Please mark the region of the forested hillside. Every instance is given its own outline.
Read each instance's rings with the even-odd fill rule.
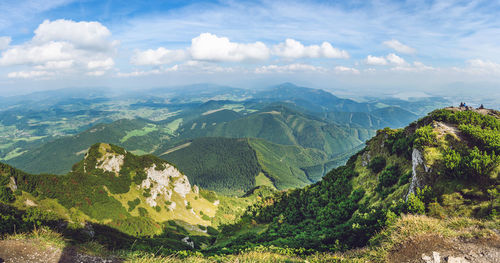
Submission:
[[[463,111],[464,109],[451,108],[435,111],[404,129],[395,130],[389,129],[380,130],[367,144],[366,148],[350,158],[346,165],[332,170],[320,182],[304,188],[279,193],[267,198],[250,208],[238,224],[227,226],[222,231],[228,238],[214,246],[219,249],[223,247],[235,251],[258,245],[310,249],[314,250],[335,251],[365,246],[370,242],[375,246],[385,238],[375,235],[379,230],[392,226],[403,214],[420,214],[440,219],[457,217],[488,220],[498,225],[497,211],[500,207],[499,184],[500,158],[498,154],[500,138],[500,113],[492,110]],[[251,231],[253,221],[266,226],[265,230]]]

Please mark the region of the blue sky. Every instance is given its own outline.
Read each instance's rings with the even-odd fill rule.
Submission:
[[[490,90],[500,84],[500,19],[495,18],[500,11],[500,1],[247,1],[139,1],[5,0],[0,2],[0,87],[5,95],[45,89],[84,86],[97,86],[119,88],[141,88],[207,82],[247,87],[290,81],[305,85],[353,93],[366,91],[383,93],[408,92],[446,93],[450,86],[459,82],[461,87]]]

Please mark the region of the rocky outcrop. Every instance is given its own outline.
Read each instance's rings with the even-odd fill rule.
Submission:
[[[176,192],[184,198],[185,198],[187,194],[191,192],[191,186],[188,179],[185,175],[182,175],[182,177],[174,181],[173,186],[174,184],[174,191]]]
[[[163,196],[168,202],[172,196],[172,190],[177,193],[183,198],[189,193],[191,192],[191,186],[187,177],[181,173],[173,166],[168,164],[164,164],[165,168],[161,170],[157,170],[156,164],[153,164],[153,166],[145,170],[147,177],[141,184],[140,187],[144,189],[150,189],[150,196],[146,200],[147,204],[153,207],[157,205],[156,199],[160,196]],[[170,205],[170,209],[175,209],[175,202]]]
[[[362,166],[367,166],[369,163],[371,159],[371,156],[369,152],[364,152],[361,159],[362,159]]]
[[[107,153],[98,160],[98,164],[96,168],[102,169],[105,171],[112,172],[118,175],[124,162],[125,156],[123,155],[115,154],[111,153]]]
[[[409,195],[413,193],[414,194],[417,188],[421,188],[423,187],[425,183],[424,183],[426,175],[431,171],[430,167],[427,167],[424,160],[422,153],[416,148],[414,148],[412,152],[412,176],[410,182],[410,186],[406,197],[407,199]]]
[[[13,192],[17,190],[18,189],[17,184],[15,178],[16,177],[11,176],[10,179],[10,181],[8,185],[11,189]]]

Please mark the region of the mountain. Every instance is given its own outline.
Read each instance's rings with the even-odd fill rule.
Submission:
[[[204,262],[209,260],[248,262],[417,262],[436,260],[482,262],[495,262],[498,257],[500,191],[500,112],[484,109],[448,108],[437,110],[401,129],[382,129],[342,166],[333,169],[317,182],[301,188],[278,192],[264,185],[253,188],[240,198],[224,196],[196,187],[172,164],[151,155],[136,156],[117,146],[102,143],[93,145],[81,161],[75,164],[71,172],[65,175],[31,175],[4,164],[0,165],[0,231],[7,233],[32,231],[29,240],[61,243],[86,255],[90,253],[104,257],[111,255],[130,261],[145,261]],[[280,170],[290,164],[307,167],[309,157],[303,153],[292,154],[291,145],[275,145],[262,139],[238,139],[203,138],[180,145],[162,157],[184,150],[194,156],[189,161],[186,154],[177,156],[187,164],[203,155],[228,159],[228,165],[219,171],[231,174],[235,161],[255,150],[256,159],[250,161],[249,176],[239,179],[252,179],[257,163],[265,171]],[[195,169],[197,180],[203,179],[202,169]],[[268,155],[269,164],[259,160],[259,155]],[[220,152],[210,145],[221,146],[228,154]],[[82,247],[71,247],[64,238]],[[172,259],[172,253],[183,257]],[[0,248],[7,246],[1,240]]]
[[[237,199],[219,196],[213,192],[208,191],[191,184],[188,177],[171,164],[151,155],[136,156],[122,148],[109,144],[99,143],[90,147],[83,159],[74,165],[70,173],[58,176],[48,174],[32,175],[0,163],[1,202],[12,203],[10,207],[2,204],[0,211],[1,216],[11,213],[15,217],[20,213],[36,213],[40,220],[50,225],[65,222],[71,235],[84,235],[86,231],[91,231],[90,238],[95,237],[103,242],[111,242],[116,245],[129,245],[138,237],[158,237],[157,242],[164,242],[165,246],[178,249],[190,249],[190,243],[182,240],[187,235],[197,239],[197,246],[211,243],[212,239],[206,228],[212,226],[211,234],[218,232],[212,228],[233,218],[258,196],[264,194],[264,190],[257,191],[245,198]],[[16,229],[30,228],[30,222],[25,215]],[[14,218],[2,217],[2,226],[8,227],[4,231],[10,232],[14,226],[3,224]]]
[[[297,86],[291,83],[284,83],[263,91],[257,92],[252,98],[263,101],[282,101],[294,103],[296,105],[313,112],[337,111],[346,112],[367,112],[375,108],[371,105],[366,103],[361,103],[348,99],[342,99],[337,97],[331,93],[320,89],[314,89]]]
[[[170,131],[160,128],[150,121],[142,119],[136,119],[130,120],[124,119],[108,124],[99,124],[79,134],[65,137],[43,144],[39,147],[24,153],[17,157],[8,160],[7,163],[31,173],[47,173],[64,174],[71,170],[72,165],[82,158],[90,146],[101,141],[104,141],[125,147],[130,151],[137,151],[140,153],[146,153],[153,150],[155,146],[161,143],[163,139],[169,136]]]
[[[369,140],[365,148],[350,158],[346,165],[333,169],[320,181],[304,188],[278,193],[263,200],[249,209],[236,225],[221,230],[225,237],[219,239],[211,250],[216,251],[222,248],[231,251],[240,251],[255,245],[330,251],[342,250],[370,245],[366,250],[345,256],[351,260],[393,262],[395,257],[413,257],[420,260],[423,253],[432,253],[432,244],[415,253],[396,254],[401,243],[391,243],[390,238],[396,238],[409,246],[422,246],[433,230],[444,235],[436,238],[436,242],[458,242],[459,246],[477,244],[476,241],[453,240],[454,235],[478,235],[478,231],[462,226],[452,226],[451,221],[462,222],[469,227],[480,224],[485,232],[479,236],[485,250],[493,249],[491,253],[498,253],[498,246],[494,247],[500,237],[495,229],[499,219],[497,212],[500,207],[500,176],[500,112],[492,110],[466,110],[462,108],[448,108],[432,112],[427,116],[403,129],[392,130],[388,128],[378,131],[376,136]],[[395,236],[394,227],[399,227],[400,231],[410,231],[408,236]],[[426,215],[408,218],[407,214]],[[478,223],[480,219],[489,223]],[[433,249],[443,249],[437,246]]]
[[[189,175],[190,181],[206,189],[230,195],[242,195],[256,186],[264,185],[281,190],[297,187],[302,187],[314,182],[323,176],[324,167],[329,160],[324,152],[315,149],[292,145],[278,145],[262,139],[246,138],[201,137],[197,138],[166,150],[161,147],[155,154],[161,158],[175,164]],[[345,160],[339,157],[339,162]],[[311,168],[318,165],[317,169]]]

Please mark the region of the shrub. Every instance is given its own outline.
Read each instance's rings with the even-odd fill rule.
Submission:
[[[9,203],[15,200],[15,198],[12,191],[9,187],[6,187],[0,186],[0,202],[7,203]]]
[[[450,150],[445,153],[445,154],[443,158],[444,165],[446,169],[446,173],[451,176],[454,177],[460,177],[462,174],[462,169],[460,169],[460,167],[462,162],[462,158],[459,152],[457,152],[454,150]]]
[[[207,233],[210,235],[218,235],[219,233],[214,227],[208,226],[207,227]]]
[[[375,156],[370,162],[368,166],[373,172],[378,173],[386,166],[386,161],[384,157],[380,156]]]
[[[406,213],[417,214],[423,214],[425,211],[425,205],[415,194],[411,193],[405,203],[405,211]]]
[[[143,217],[147,216],[148,214],[147,210],[145,208],[141,207],[138,208],[139,214],[142,218]]]
[[[396,166],[390,166],[384,170],[379,176],[379,186],[384,187],[389,187],[395,184],[398,180],[400,175],[399,168]]]
[[[425,146],[436,146],[437,144],[437,136],[433,129],[430,125],[426,125],[426,126],[421,127],[416,130],[415,133],[416,138],[415,139],[415,145],[420,148],[424,147]]]

